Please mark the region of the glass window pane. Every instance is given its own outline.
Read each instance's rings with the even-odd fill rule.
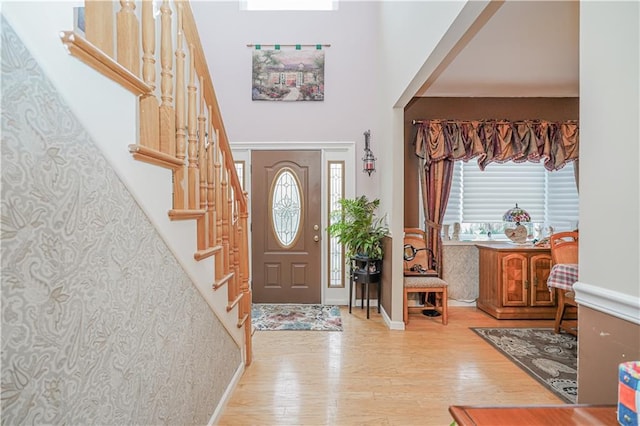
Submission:
[[[344,197],[344,161],[339,162],[329,162],[329,171],[328,175],[329,185],[329,192],[328,196],[329,202],[329,209],[328,216],[331,224],[333,212],[342,209],[338,201]],[[339,244],[337,237],[328,236],[329,246],[329,275],[329,287],[344,287],[345,265],[344,252],[342,244]]]
[[[245,188],[244,178],[245,162],[243,161],[235,161],[235,167],[238,178],[242,189],[244,190]]]
[[[279,173],[275,179],[270,198],[271,202],[271,207],[272,223],[275,234],[281,245],[285,247],[290,247],[297,239],[301,230],[301,194],[299,184],[291,169],[283,168]]]
[[[257,11],[282,11],[286,10],[313,11],[328,11],[337,9],[337,0],[241,0],[240,7],[242,10]]]

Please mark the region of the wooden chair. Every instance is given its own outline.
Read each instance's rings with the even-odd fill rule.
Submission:
[[[578,264],[578,239],[579,235],[578,231],[570,231],[556,233],[550,236],[549,240],[552,260],[552,264]],[[555,318],[554,331],[559,334],[561,329],[572,335],[577,335],[577,320],[567,321],[563,322],[564,317],[568,307],[578,308],[575,299],[575,293],[572,291],[565,291],[558,289],[557,294],[557,309]]]
[[[409,323],[409,293],[425,293],[425,306],[415,307],[421,310],[434,310],[441,314],[443,326],[448,324],[447,300],[447,283],[440,278],[438,265],[432,251],[426,247],[425,232],[418,228],[405,228],[404,243],[404,285],[403,318],[405,325]],[[433,303],[428,302],[429,294],[434,294],[435,298]]]

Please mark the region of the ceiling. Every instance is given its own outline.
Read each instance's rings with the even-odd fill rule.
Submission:
[[[557,0],[535,1],[507,0],[495,13],[432,83],[416,96],[429,97],[579,97],[579,1],[563,1]]]

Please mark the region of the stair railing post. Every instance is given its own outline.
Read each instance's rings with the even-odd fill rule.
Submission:
[[[199,209],[199,178],[197,138],[197,96],[195,82],[195,61],[193,45],[189,46],[190,63],[189,74],[189,82],[187,87],[188,95],[188,109],[187,113],[188,121],[188,183],[187,189],[188,195],[188,209]]]
[[[229,228],[230,228],[228,244],[229,249],[228,256],[228,263],[229,271],[231,274],[230,282],[228,284],[228,292],[230,301],[234,301],[237,297],[239,293],[238,290],[238,277],[234,269],[235,257],[234,245],[235,247],[235,231],[234,233],[235,226],[232,215],[230,215]]]
[[[215,205],[216,209],[215,213],[216,219],[216,245],[222,247],[223,247],[223,207],[222,196],[223,188],[222,181],[221,152],[219,148],[219,139],[216,137],[215,161],[214,165],[215,169],[214,180],[215,178]],[[225,274],[225,259],[224,250],[220,250],[216,255],[215,268],[215,276],[216,282],[220,281]]]
[[[186,195],[186,165],[185,161],[186,155],[186,135],[185,112],[185,82],[184,78],[185,62],[185,53],[183,49],[183,42],[184,36],[182,28],[182,6],[181,2],[177,2],[177,14],[178,18],[177,37],[177,48],[175,53],[176,59],[176,93],[175,97],[176,129],[176,158],[183,162],[183,166],[177,169],[174,174],[174,209],[183,209],[187,208]]]
[[[197,239],[198,249],[201,250],[208,248],[208,217],[207,180],[208,175],[207,170],[206,147],[206,118],[205,114],[206,108],[202,87],[203,87],[203,80],[201,77],[200,82],[200,105],[198,119],[198,155],[199,177],[199,197],[200,203],[199,208],[205,212],[198,220],[197,225]]]
[[[216,138],[212,122],[212,113],[210,105],[209,108],[209,142],[207,150],[207,210],[208,222],[207,243],[208,247],[215,247],[215,229],[216,225],[215,220],[215,210],[214,199],[215,195],[214,190],[214,158],[215,142]]]
[[[140,77],[139,30],[139,25],[137,17],[135,14],[135,2],[131,0],[120,0],[121,7],[116,16],[116,23],[117,27],[116,34],[117,46],[116,53],[118,62],[130,71],[136,76]]]
[[[145,83],[151,87],[151,92],[142,95],[139,100],[140,122],[140,145],[148,147],[156,150],[160,150],[159,141],[160,124],[159,113],[159,105],[155,93],[156,84],[155,35],[155,20],[153,16],[153,4],[152,0],[142,0],[142,40],[143,54],[142,58],[143,64],[143,79]]]
[[[171,19],[172,11],[167,0],[163,0],[160,10],[161,14],[161,47],[160,51],[161,71],[161,104],[159,108],[160,120],[159,150],[163,153],[176,156],[176,116],[173,105],[173,41],[171,25]]]
[[[114,52],[114,2],[101,0],[85,0],[85,36],[87,40],[103,52],[110,57],[115,59]]]
[[[252,303],[252,294],[249,285],[249,278],[248,255],[249,251],[248,240],[248,214],[246,209],[240,211],[240,227],[241,231],[240,244],[240,253],[245,253],[240,264],[240,276],[241,278],[240,289],[243,294],[242,304],[243,314],[247,316],[244,324],[245,340],[245,365],[250,365],[252,360],[252,341],[251,337],[252,319],[251,311]],[[245,191],[242,195],[246,201],[247,194]]]
[[[222,198],[220,206],[222,213],[222,234],[223,260],[224,275],[226,275],[230,272],[229,263],[230,254],[229,247],[229,223],[228,192],[227,168],[222,166],[222,177],[221,186]],[[225,159],[225,153],[221,153],[222,158]],[[224,160],[222,165],[225,165]]]
[[[237,207],[237,201],[235,197],[237,196],[236,191],[232,189],[233,197],[231,200],[232,209],[234,221],[233,232],[233,246],[232,244],[233,252],[232,262],[235,281],[235,286],[237,294],[241,294],[242,293],[240,289],[241,285],[240,266],[240,252],[239,248],[240,242],[240,235],[241,227],[240,225]],[[241,318],[244,314],[242,307],[239,310],[239,318]]]

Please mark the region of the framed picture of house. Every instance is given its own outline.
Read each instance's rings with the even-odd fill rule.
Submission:
[[[324,101],[324,51],[320,49],[305,49],[285,50],[277,49],[269,50],[257,49],[253,51],[252,66],[252,100],[257,101]]]

